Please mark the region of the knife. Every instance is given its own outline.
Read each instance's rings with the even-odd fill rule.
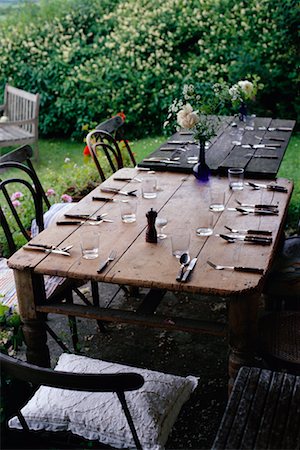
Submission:
[[[278,209],[278,204],[250,204],[242,203],[236,200],[240,207],[262,209]]]
[[[66,251],[55,249],[50,249],[43,247],[38,246],[34,247],[34,244],[31,244],[31,246],[23,246],[23,249],[26,250],[34,250],[41,251],[45,253],[52,253],[59,254],[67,256],[70,256],[70,253]]]
[[[147,158],[142,161],[144,162],[158,163],[171,164],[175,164],[180,165],[180,162],[178,161],[173,161],[161,159],[153,159]]]
[[[98,221],[103,219],[104,221],[104,217],[108,215],[108,213],[105,213],[95,216],[88,214],[64,214],[65,217],[68,218],[82,219],[92,221]]]
[[[263,143],[261,144],[257,144],[251,145],[253,149],[258,149],[262,148],[271,149],[275,149],[281,147],[281,144],[274,143],[266,144],[268,143],[264,144]]]
[[[83,223],[82,220],[86,221],[87,222],[91,221],[94,222],[108,222],[112,223],[113,221],[104,217],[108,215],[108,213],[104,213],[96,216],[91,216],[88,214],[65,214],[63,215],[67,218],[82,219],[80,222]],[[77,223],[77,221],[70,221],[72,224]],[[64,223],[66,222],[68,221],[64,221]],[[78,224],[80,224],[79,221],[78,222]]]
[[[186,282],[190,274],[193,270],[197,262],[197,258],[193,258],[189,264],[189,265],[183,275],[181,279],[181,282]]]
[[[26,245],[34,247],[39,247],[45,249],[50,249],[48,250],[54,249],[54,247],[50,245],[44,244],[39,244],[29,243]]]
[[[219,236],[224,239],[231,243],[236,241],[237,240],[252,243],[264,245],[270,245],[272,242],[272,238],[270,237],[248,236],[250,235],[230,235],[220,234]]]
[[[288,190],[286,187],[278,185],[270,184],[264,184],[249,182],[244,183],[254,188],[255,189],[265,188],[266,189],[279,192],[288,192]]]
[[[251,208],[253,209],[247,208],[243,208],[239,207],[233,208],[230,207],[226,209],[229,211],[235,211],[239,212],[243,214],[247,214],[264,215],[278,215],[278,210],[274,209],[263,209]]]
[[[141,182],[143,181],[139,178],[135,177],[113,177],[113,180],[118,181],[122,181],[127,182],[134,181]]]
[[[125,191],[121,190],[118,188],[106,187],[108,188],[101,188],[99,189],[103,192],[111,193],[115,193],[128,196],[135,196],[138,194],[134,193],[137,191],[135,190],[129,191]]]
[[[116,202],[117,201],[113,198],[103,197],[93,196],[92,199],[94,201],[112,202]]]
[[[159,148],[159,151],[172,151],[179,150],[180,147],[173,147],[169,146],[171,147],[163,147]],[[183,142],[182,145],[184,144]]]
[[[285,142],[285,139],[284,138],[276,137],[265,137],[265,139],[270,140],[282,142]]]
[[[270,127],[269,126],[268,131],[293,131],[293,128],[287,127]]]
[[[196,142],[194,141],[180,141],[174,140],[172,141],[168,141],[167,144],[174,144],[183,145],[196,144]]]

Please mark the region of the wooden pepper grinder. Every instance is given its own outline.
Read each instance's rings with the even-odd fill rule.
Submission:
[[[148,222],[148,226],[146,232],[146,242],[153,243],[157,243],[157,232],[155,226],[155,221],[158,213],[151,208],[151,210],[146,213],[147,220]]]

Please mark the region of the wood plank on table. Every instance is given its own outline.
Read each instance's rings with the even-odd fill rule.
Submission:
[[[106,271],[101,274],[97,274],[97,269],[100,264],[100,260],[105,260],[113,247],[117,252],[117,260],[111,263],[109,270],[113,268],[115,263],[123,254],[127,249],[145,229],[147,224],[146,213],[151,207],[159,211],[183,182],[181,178],[169,173],[165,173],[163,179],[160,179],[158,185],[159,191],[156,199],[148,200],[141,197],[141,183],[127,183],[114,181],[112,177],[104,182],[101,186],[120,187],[125,190],[132,189],[132,186],[138,189],[138,195],[137,222],[130,224],[126,224],[121,222],[119,202],[127,198],[120,195],[114,195],[101,192],[100,187],[96,189],[78,203],[78,209],[86,212],[93,208],[101,206],[101,213],[108,212],[108,218],[113,219],[114,223],[108,223],[104,222],[97,226],[100,236],[100,258],[93,260],[85,260],[81,257],[80,238],[80,226],[54,226],[48,229],[48,234],[62,234],[66,233],[66,239],[64,244],[69,245],[73,244],[71,251],[71,257],[61,257],[58,255],[50,255],[35,269],[39,273],[47,273],[53,275],[59,275],[68,276],[72,278],[78,278],[87,279],[91,278],[99,280],[106,278]],[[111,203],[104,203],[91,200],[94,195],[109,197],[114,197],[118,201]],[[137,169],[122,169],[117,172],[116,176],[137,176]],[[95,229],[96,226],[90,225],[91,229]]]
[[[292,132],[276,131],[268,131],[268,127],[286,127],[293,128],[296,121],[286,120],[273,120],[269,118],[255,118],[255,127],[253,131],[249,131],[245,130],[242,141],[242,145],[248,144],[252,145],[259,144],[275,144],[276,149],[262,148],[257,149],[249,148],[244,148],[241,146],[235,146],[230,153],[219,166],[219,173],[226,174],[229,167],[243,167],[247,176],[251,178],[266,178],[270,179],[275,178],[281,163]],[[250,156],[246,157],[247,154],[260,155],[274,155],[278,157],[277,159],[257,158]],[[283,139],[284,141],[269,140],[273,137]],[[262,130],[259,128],[266,128]]]
[[[275,178],[279,168],[291,135],[291,131],[269,131],[269,127],[287,127],[292,129],[295,125],[295,121],[257,117],[254,118],[254,129],[248,129],[246,124],[237,120],[235,129],[231,126],[234,121],[233,117],[222,116],[217,135],[212,139],[210,144],[206,151],[206,161],[211,170],[212,174],[216,174],[227,175],[228,167],[243,167],[247,176],[254,178],[267,178],[271,179]],[[199,152],[198,146],[189,144],[187,152],[174,151],[175,146],[172,141],[190,141],[193,135],[183,135],[177,133],[146,158],[157,157],[155,158],[180,157],[179,164],[153,163],[144,160],[138,165],[141,167],[147,167],[159,171],[181,172],[192,173],[193,164],[187,162],[187,156],[198,156]],[[239,128],[243,129],[242,145],[248,144],[252,145],[262,143],[270,144],[273,143],[281,145],[274,150],[265,148],[258,149],[251,148],[244,148],[233,143],[235,139],[231,132]],[[263,155],[267,153],[279,157],[275,159],[251,157],[254,155]],[[285,140],[282,142],[269,140],[270,137],[277,137]],[[169,147],[170,151],[161,150]],[[178,148],[181,144],[177,144]]]

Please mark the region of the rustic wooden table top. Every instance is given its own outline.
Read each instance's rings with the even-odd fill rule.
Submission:
[[[142,198],[140,183],[135,181],[127,182],[114,180],[115,176],[132,177],[136,176],[143,177],[145,173],[134,169],[124,168],[105,181],[101,186],[117,187],[126,190],[137,189],[137,222],[130,224],[122,223],[120,216],[120,201],[127,198],[117,194],[102,193],[98,187],[73,207],[70,213],[108,213],[107,218],[112,219],[113,223],[104,222],[99,225],[86,227],[86,231],[98,229],[100,236],[100,256],[92,261],[81,258],[80,235],[83,226],[77,225],[60,226],[55,224],[39,234],[32,242],[55,245],[74,245],[70,251],[71,257],[21,249],[9,259],[9,267],[20,270],[29,269],[38,274],[58,275],[75,279],[100,281],[139,286],[160,288],[175,291],[195,292],[228,296],[249,293],[259,288],[264,279],[264,275],[238,272],[230,270],[215,270],[206,263],[208,259],[219,264],[260,267],[267,271],[270,267],[283,225],[294,183],[285,179],[278,179],[277,184],[287,187],[287,193],[270,191],[266,189],[255,190],[248,186],[237,194],[229,190],[227,178],[211,177],[210,186],[219,186],[225,191],[226,207],[222,213],[214,213],[214,234],[208,237],[198,237],[195,231],[198,226],[201,215],[208,213],[201,206],[201,200],[207,187],[199,184],[193,175],[185,175],[169,172],[159,172],[148,176],[156,176],[158,181],[158,197],[150,200]],[[187,283],[180,283],[175,280],[179,267],[178,260],[172,255],[170,237],[180,226],[191,232],[190,256],[198,258],[198,262]],[[240,229],[266,229],[272,232],[273,241],[271,245],[263,246],[241,242],[231,244],[216,235],[227,231],[223,225]],[[151,208],[158,212],[158,216],[168,218],[168,224],[165,230],[169,237],[152,245],[145,241],[147,222],[145,215]],[[237,206],[236,197],[241,201],[248,203],[278,203],[279,214],[273,216],[245,215],[227,208]],[[117,251],[117,257],[103,273],[96,273],[100,263],[105,259],[113,248]],[[107,203],[93,200],[94,195],[112,197],[117,201]]]
[[[232,117],[222,116],[219,122],[217,136],[211,140],[210,144],[206,151],[206,161],[213,174],[227,174],[228,167],[242,167],[248,177],[272,179],[276,177],[295,124],[295,120],[286,120],[255,117],[252,123],[246,124]],[[190,173],[195,162],[189,162],[188,158],[199,155],[199,149],[197,144],[193,144],[193,134],[182,134],[178,132],[171,137],[154,152],[139,164],[140,167],[150,167],[156,170],[163,170]],[[148,158],[177,158],[181,158],[175,163],[150,162]],[[187,151],[183,152],[179,149],[186,143],[184,147]]]

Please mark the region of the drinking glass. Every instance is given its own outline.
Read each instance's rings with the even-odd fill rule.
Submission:
[[[156,177],[150,177],[152,176],[143,178],[142,183],[142,194],[143,198],[148,199],[152,199],[157,197],[157,181]]]
[[[235,190],[243,190],[244,182],[244,169],[242,168],[229,168],[228,171],[228,175],[229,185],[230,189]]]
[[[98,257],[99,253],[99,232],[98,232],[92,227],[86,226],[82,226],[80,230],[80,241],[82,253],[82,257],[85,259],[94,259]]]
[[[210,191],[210,204],[209,209],[212,211],[216,212],[220,212],[224,210],[225,208],[225,194],[224,189],[223,189],[219,187],[212,187]]]
[[[125,223],[132,223],[136,221],[136,219],[137,201],[135,199],[132,199],[128,200],[124,200],[120,202],[120,204],[121,220]]]
[[[168,236],[164,233],[162,233],[162,231],[165,227],[167,225],[168,221],[166,218],[158,217],[157,216],[156,222],[155,222],[158,229],[158,232],[157,237],[160,239],[164,239]]]
[[[189,252],[190,240],[190,233],[185,230],[187,229],[181,229],[177,230],[176,231],[176,232],[172,234],[171,238],[172,254],[178,258],[179,259],[183,253],[187,253]]]
[[[196,234],[199,236],[208,236],[212,235],[213,231],[214,219],[213,213],[207,208],[207,210],[202,211],[199,221],[199,225],[196,230]]]

